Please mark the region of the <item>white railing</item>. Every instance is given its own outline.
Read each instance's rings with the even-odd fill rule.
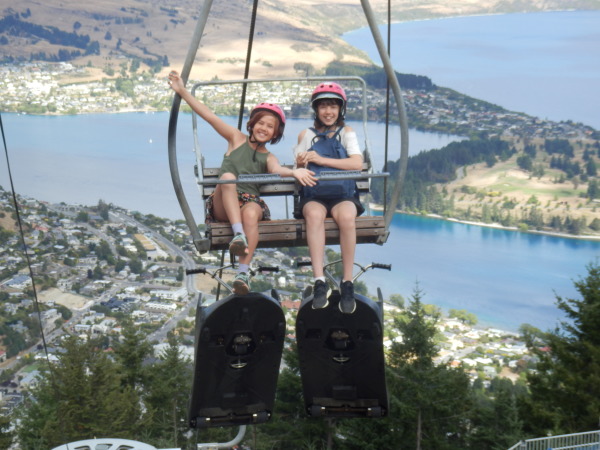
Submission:
[[[530,439],[519,442],[507,450],[565,450],[569,449],[576,450],[600,450],[600,430],[594,431],[540,438]]]

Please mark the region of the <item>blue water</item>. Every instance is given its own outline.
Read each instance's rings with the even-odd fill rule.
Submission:
[[[508,109],[555,121],[570,120],[587,124],[600,130],[600,116],[595,99],[600,99],[600,11],[570,11],[465,17],[398,23],[391,26],[391,60],[396,71],[429,76],[434,83],[499,105]],[[343,35],[344,39],[352,45],[367,52],[374,62],[381,62],[368,27]],[[387,34],[387,25],[379,28],[385,42]]]
[[[374,262],[392,264],[392,271],[371,271],[363,278],[374,295],[378,285],[386,296],[397,293],[409,298],[418,284],[424,301],[448,309],[465,309],[476,314],[481,323],[515,331],[523,322],[545,329],[553,328],[563,316],[555,306],[556,294],[568,298],[580,298],[572,282],[586,275],[586,265],[600,256],[600,242],[551,237],[473,226],[420,217],[399,215],[393,221],[389,239],[385,246],[361,245],[357,247],[357,261],[363,264]],[[577,120],[600,128],[600,120],[595,99],[600,98],[600,25],[600,11],[475,17],[395,24],[392,56],[397,71],[429,75],[436,84],[453,88],[508,108],[555,120]],[[15,189],[20,194],[51,202],[94,204],[100,199],[130,209],[175,219],[182,218],[169,174],[167,151],[168,113],[42,117],[2,114]],[[191,170],[194,163],[190,115],[181,115],[178,130],[178,161],[183,187],[198,223],[202,221],[201,205]],[[411,154],[445,145],[458,138],[410,131]],[[289,120],[286,139],[271,149],[283,163],[291,163],[291,150],[297,133],[308,125],[307,121]],[[219,165],[224,149],[222,140],[202,134],[203,149],[208,165]],[[382,124],[369,124],[369,135],[376,168],[382,166]],[[390,158],[397,158],[399,137],[398,127],[391,127]],[[0,164],[0,186],[10,189],[5,158]],[[364,29],[345,36],[358,47],[371,40],[360,36]],[[280,212],[285,205],[269,199],[272,210]],[[358,123],[351,126],[361,131]]]
[[[125,114],[100,114],[69,116],[38,116],[2,114],[17,193],[50,202],[65,202],[94,205],[101,199],[126,208],[170,218],[181,218],[181,212],[172,185],[168,164],[167,144],[168,128],[168,113],[129,113]],[[192,169],[195,161],[190,114],[182,114],[179,119],[177,143],[178,163],[183,186],[193,211],[198,221],[204,220],[198,196]],[[290,119],[286,126],[286,137],[278,144],[270,148],[282,163],[292,163],[292,149],[298,132],[310,125],[310,121]],[[223,139],[201,126],[200,131],[203,152],[208,166],[219,166],[225,149]],[[439,148],[459,137],[427,133],[410,130],[411,155],[423,150]],[[375,168],[383,166],[383,124],[369,124],[368,134]],[[400,128],[392,125],[390,132],[389,157],[396,160],[400,154]],[[0,184],[5,189],[9,189],[5,159],[0,164]],[[348,122],[357,130],[361,144],[365,141],[361,123]],[[225,118],[232,124],[237,125],[237,119]]]
[[[528,323],[543,329],[553,328],[564,315],[555,306],[556,295],[568,298],[580,298],[572,283],[587,274],[586,265],[600,257],[600,242],[545,236],[457,223],[411,215],[397,215],[393,220],[389,239],[383,247],[375,245],[360,245],[357,249],[357,261],[366,264],[373,262],[392,264],[392,273],[382,270],[371,271],[365,279],[369,286],[380,286],[385,296],[396,292],[410,299],[418,285],[423,294],[422,302],[436,304],[443,309],[465,309],[477,315],[481,323],[515,331],[522,323]]]
[[[361,245],[357,247],[357,262],[364,264],[375,262],[392,264],[393,271],[371,271],[363,278],[374,295],[378,285],[386,296],[395,293],[410,297],[418,283],[424,294],[423,301],[444,308],[465,309],[476,314],[482,323],[512,330],[526,322],[543,329],[552,328],[561,314],[556,308],[554,292],[567,297],[576,296],[572,281],[586,274],[586,265],[600,255],[600,242],[557,238],[479,227],[420,217],[399,215],[393,221],[389,239],[385,246]],[[143,113],[44,117],[8,114],[2,116],[16,193],[47,201],[93,205],[100,199],[127,208],[168,218],[182,219],[170,177],[167,155],[168,113],[144,114]],[[192,173],[195,158],[192,149],[190,115],[181,115],[178,128],[178,162],[181,177],[188,200],[198,222],[202,221],[201,205]],[[456,137],[411,132],[412,153],[422,149],[438,148]],[[288,138],[272,148],[282,162],[291,162],[292,136],[307,125],[306,121],[290,120],[288,127]],[[223,140],[202,134],[204,152],[208,165],[219,165],[224,150]],[[369,124],[369,134],[375,158],[381,160],[381,125]],[[274,198],[267,200],[276,216],[280,218],[285,205]],[[9,188],[4,158],[0,164],[0,185]],[[393,129],[391,135],[399,135],[399,130]]]

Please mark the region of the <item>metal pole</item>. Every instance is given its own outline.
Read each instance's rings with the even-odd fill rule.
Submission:
[[[408,157],[408,128],[405,107],[401,93],[400,86],[386,50],[386,48],[377,26],[373,11],[368,0],[361,0],[362,6],[374,39],[394,95],[399,112],[399,120],[401,131],[401,140],[400,163],[398,175],[394,186],[394,190],[390,199],[390,206],[385,213],[384,219],[389,234],[389,226],[395,212],[397,204],[406,172]],[[384,243],[387,239],[387,234],[382,238]]]
[[[168,142],[169,162],[172,179],[177,198],[196,247],[200,253],[208,251],[209,244],[207,239],[202,239],[198,231],[197,225],[185,196],[179,175],[176,153],[176,142],[177,120],[182,97],[175,93],[170,114],[168,133]],[[200,43],[200,42],[212,4],[212,0],[205,0],[186,58],[181,73],[182,79],[186,84]]]
[[[197,444],[198,450],[203,449],[215,449],[230,448],[240,443],[243,438],[244,438],[246,430],[246,425],[241,425],[239,429],[237,436],[233,440],[226,443],[215,443]]]

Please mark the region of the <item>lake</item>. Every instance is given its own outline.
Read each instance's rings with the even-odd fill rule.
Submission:
[[[363,278],[374,295],[378,285],[386,296],[397,292],[408,299],[417,285],[423,290],[423,301],[448,309],[465,309],[476,314],[482,323],[514,331],[524,322],[543,329],[553,328],[562,315],[555,305],[555,295],[579,298],[572,282],[586,275],[586,265],[600,256],[600,242],[522,233],[399,214],[392,223],[390,237],[385,246],[362,245],[357,248],[357,263],[379,262],[393,265],[392,271],[371,271]],[[431,76],[434,82],[511,109],[554,120],[576,120],[600,128],[596,103],[588,100],[600,98],[600,60],[597,56],[600,40],[600,12],[590,11],[458,18],[395,24],[392,57],[397,71]],[[170,179],[167,155],[168,113],[37,117],[9,114],[2,115],[16,192],[50,202],[96,204],[99,199],[130,209],[174,219],[183,218]],[[185,191],[197,222],[203,221],[201,205],[192,172],[194,161],[190,116],[182,114],[178,126],[178,162]],[[410,154],[444,146],[458,137],[410,131]],[[298,132],[308,125],[308,121],[290,120],[286,128],[287,137],[271,149],[283,163],[291,163],[291,149]],[[208,165],[219,166],[224,149],[222,140],[203,135],[203,149]],[[382,167],[383,124],[369,124],[369,134],[375,167]],[[398,158],[399,127],[390,127],[390,158]],[[361,29],[344,37],[359,48],[368,40]],[[9,190],[5,158],[0,165],[0,185]],[[268,200],[273,211],[280,211],[284,205]],[[359,132],[360,124],[350,123]]]
[[[398,23],[392,25],[390,58],[396,71],[427,76],[437,85],[451,88],[465,94],[497,104],[507,109],[555,121],[576,120],[600,130],[600,117],[596,102],[589,99],[600,99],[600,11],[570,11],[461,17]],[[381,63],[369,29],[365,27],[342,36],[348,43],[368,53],[374,62]],[[379,28],[385,42],[387,34],[387,25]]]
[[[385,296],[396,292],[409,299],[417,286],[423,291],[422,302],[435,304],[443,309],[465,309],[477,315],[481,323],[515,331],[522,323],[529,323],[543,330],[552,329],[563,315],[555,306],[556,295],[568,298],[580,298],[572,282],[587,275],[586,264],[597,261],[600,256],[600,241],[572,239],[477,226],[411,215],[396,215],[392,223],[390,236],[385,246],[369,245],[358,246],[356,260],[362,264],[374,262],[392,264],[392,274],[383,270],[371,270],[365,280],[374,293],[374,286],[380,286]]]
[[[65,202],[94,205],[101,199],[126,208],[169,218],[181,218],[181,212],[173,189],[168,165],[167,138],[169,113],[156,113],[95,114],[70,116],[35,116],[12,114],[2,114],[16,190],[20,194],[51,202]],[[190,113],[179,116],[177,143],[178,159],[183,185],[197,220],[203,221],[203,212],[198,202],[192,202],[198,195],[193,174],[194,156]],[[278,144],[269,148],[283,163],[292,163],[292,149],[299,132],[311,124],[308,120],[289,119],[286,126],[286,137]],[[459,137],[410,130],[411,153],[442,147]],[[201,125],[200,129],[203,152],[208,166],[219,166],[225,150],[224,141]],[[368,130],[374,167],[383,167],[383,150],[384,124],[371,123]],[[396,160],[400,154],[400,127],[391,125],[390,130],[389,156]],[[0,165],[0,185],[8,190],[5,159]],[[362,123],[349,122],[359,133],[359,142],[363,143]],[[237,127],[237,118],[229,117],[227,121]]]
[[[395,292],[409,298],[417,283],[423,291],[423,301],[448,309],[465,309],[476,314],[483,324],[514,330],[525,322],[543,329],[553,327],[561,314],[554,305],[554,292],[567,297],[575,295],[572,280],[586,274],[585,266],[600,255],[600,242],[543,236],[475,226],[416,216],[397,215],[392,224],[389,240],[383,247],[372,244],[357,246],[357,262],[364,264],[375,262],[392,264],[392,271],[372,270],[362,278],[374,295],[378,285],[386,297]],[[45,201],[94,205],[100,199],[127,208],[174,219],[183,218],[172,187],[167,158],[168,113],[127,113],[52,117],[8,114],[2,116],[16,192]],[[178,127],[178,162],[186,195],[198,223],[203,220],[201,204],[192,173],[193,159],[190,115],[183,114]],[[411,154],[421,150],[441,147],[457,137],[415,132],[411,130]],[[290,120],[287,127],[288,137],[272,148],[282,162],[291,162],[292,137],[307,125],[307,121]],[[203,135],[204,152],[209,165],[219,165],[224,151],[223,140]],[[383,125],[369,124],[369,133],[374,158],[381,160]],[[1,184],[4,189],[10,189],[4,158],[0,166]],[[280,218],[285,205],[274,198],[267,201]],[[398,127],[391,127],[392,140],[400,137]]]

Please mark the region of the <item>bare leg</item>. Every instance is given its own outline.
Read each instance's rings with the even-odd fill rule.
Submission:
[[[307,231],[307,239],[313,270],[313,274],[315,278],[321,277],[325,274],[323,268],[324,264],[325,236],[325,226],[324,222],[327,214],[326,208],[320,203],[312,201],[305,204],[303,208],[303,215],[306,223]]]
[[[262,219],[263,215],[262,208],[257,203],[251,202],[247,202],[241,209],[241,217],[248,244],[248,254],[239,257],[239,262],[242,264],[250,264],[255,250],[257,246],[259,237],[258,228],[258,221]]]
[[[353,273],[356,243],[356,229],[355,220],[357,216],[357,210],[355,204],[349,201],[344,201],[333,207],[331,213],[333,218],[337,224],[340,231],[340,244],[342,257],[343,273],[343,280],[352,281],[353,277]]]
[[[215,218],[220,221],[232,223],[238,223],[242,222],[240,209],[239,205],[237,189],[235,184],[220,184],[216,187],[213,200],[214,212]],[[236,178],[232,173],[226,173],[221,176],[221,180],[235,180]]]

